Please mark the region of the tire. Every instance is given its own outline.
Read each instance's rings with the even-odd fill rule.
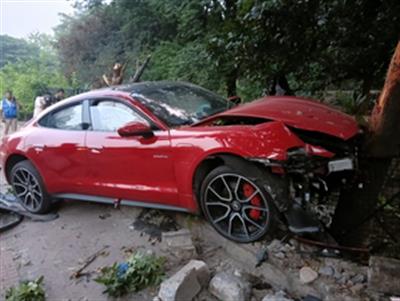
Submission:
[[[51,197],[48,194],[42,178],[37,170],[32,163],[27,160],[17,163],[11,170],[9,178],[15,194],[18,200],[25,209],[31,213],[38,214],[42,214],[49,211],[52,203]]]
[[[262,179],[258,178],[260,174],[258,170],[250,164],[235,164],[235,167],[225,165],[218,167],[210,172],[205,178],[201,186],[200,193],[200,204],[203,212],[206,218],[209,222],[222,236],[239,243],[248,243],[256,241],[265,236],[272,226],[275,212],[272,196],[263,188]]]

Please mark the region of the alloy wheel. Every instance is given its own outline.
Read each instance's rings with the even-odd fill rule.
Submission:
[[[24,168],[19,168],[14,171],[12,178],[12,185],[15,193],[19,201],[30,211],[34,212],[39,210],[43,202],[43,193],[39,183],[36,177],[28,170]]]
[[[252,181],[244,176],[232,173],[225,173],[217,176],[210,181],[205,190],[204,203],[204,209],[214,227],[222,234],[228,238],[240,242],[248,242],[256,240],[265,234],[269,225],[270,213],[267,200],[259,187]]]

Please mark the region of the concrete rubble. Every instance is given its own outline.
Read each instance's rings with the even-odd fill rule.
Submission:
[[[374,276],[368,272],[371,267],[339,258],[319,256],[314,256],[320,251],[317,247],[303,245],[292,239],[280,241],[275,239],[269,242],[261,242],[253,244],[236,244],[220,237],[214,237],[212,232],[200,227],[193,228],[195,238],[207,237],[206,241],[220,246],[226,258],[230,259],[237,267],[241,268],[244,272],[263,279],[271,287],[263,289],[256,288],[253,281],[249,281],[252,286],[249,300],[253,301],[298,300],[371,300],[383,300],[382,288],[378,289],[371,287],[367,281],[367,273],[369,282],[373,283]],[[221,294],[230,285],[234,286],[237,281],[234,275],[226,273],[233,267],[219,263],[215,269],[217,273],[210,284],[209,291],[220,300],[230,300],[228,296]],[[383,288],[384,292],[394,295],[399,294],[396,290],[398,275],[394,276],[388,269],[386,276],[397,281],[386,280],[392,287],[387,289]],[[265,260],[261,265],[257,266],[258,261],[261,253],[266,253]],[[220,293],[215,293],[217,287]],[[226,284],[229,280],[232,284]],[[199,256],[203,256],[200,251]]]
[[[300,281],[305,284],[310,283],[317,279],[318,277],[318,273],[313,270],[312,268],[308,267],[302,267],[299,272]]]
[[[262,300],[263,301],[295,301],[292,299],[287,297],[286,293],[283,291],[277,291],[279,292],[267,294]]]
[[[178,258],[183,261],[188,260],[193,258],[197,258],[197,252],[192,240],[191,233],[188,229],[180,229],[182,230],[167,232],[163,232],[162,235],[163,248],[173,256]]]
[[[246,301],[250,299],[251,291],[251,286],[249,282],[241,277],[236,275],[225,272],[220,272],[215,275],[211,280],[209,287],[209,291],[216,297],[220,300],[227,301]]]
[[[384,293],[395,295],[400,295],[400,261],[392,258],[379,257],[375,256],[371,256],[369,261],[368,278],[368,285],[369,289],[377,291]]]
[[[158,295],[159,300],[165,301],[169,301],[192,300],[201,290],[203,288],[207,286],[210,276],[210,272],[207,264],[202,261],[192,260],[171,277],[165,280],[161,284],[160,289]]]

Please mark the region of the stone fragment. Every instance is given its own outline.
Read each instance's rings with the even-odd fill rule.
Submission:
[[[222,301],[246,301],[250,299],[251,289],[250,283],[246,280],[238,277],[234,275],[229,274],[225,272],[220,272],[214,276],[211,280],[209,287],[209,291],[217,298]]]
[[[192,239],[190,231],[186,229],[182,229],[178,231],[164,232],[162,234],[162,242],[164,243],[164,247],[168,252],[182,260],[186,260],[198,257],[197,256],[197,253],[194,245]]]
[[[287,297],[285,292],[283,291],[277,291],[279,292],[267,294],[262,300],[263,301],[295,301],[292,299]]]
[[[171,277],[165,280],[161,283],[160,290],[158,296],[159,299],[163,301],[179,301],[184,300],[190,301],[200,292],[201,288],[206,286],[210,277],[210,272],[208,266],[202,261],[196,260],[192,260]]]
[[[285,258],[285,253],[284,253],[280,251],[280,252],[275,253],[274,255],[276,258],[283,259]]]
[[[309,267],[302,267],[299,272],[300,280],[303,284],[307,284],[312,282],[318,278],[318,273],[311,268]]]
[[[355,295],[357,295],[361,292],[360,291],[364,289],[364,284],[360,283],[358,283],[356,284],[351,287],[350,288],[351,292]]]
[[[324,266],[320,268],[319,267],[318,273],[321,275],[330,277],[334,276],[335,272],[334,268],[331,266]]]
[[[369,289],[383,293],[394,295],[400,295],[400,260],[389,258],[383,257],[371,256],[369,261],[368,278],[368,285]]]
[[[359,274],[355,275],[355,276],[351,278],[351,282],[354,284],[357,284],[366,282],[366,276],[362,274]]]

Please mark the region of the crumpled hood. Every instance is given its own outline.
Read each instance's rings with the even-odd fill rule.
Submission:
[[[359,130],[358,126],[354,118],[336,109],[324,104],[315,101],[297,97],[283,96],[268,96],[247,104],[241,105],[212,117],[212,119],[224,116],[238,116],[264,118],[277,121],[281,121],[287,125],[297,128],[307,130],[325,133],[346,140],[357,134]]]

